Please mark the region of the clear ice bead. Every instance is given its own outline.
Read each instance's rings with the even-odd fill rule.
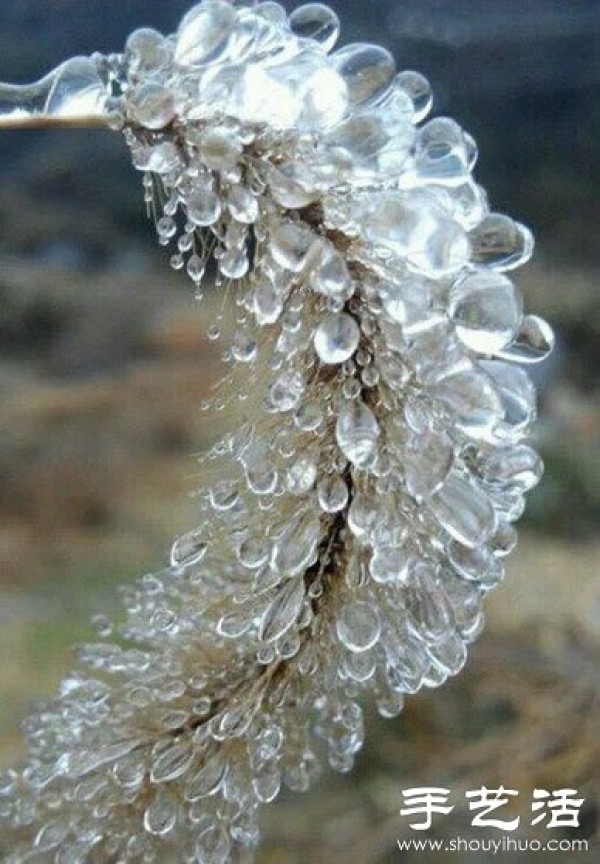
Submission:
[[[319,193],[315,186],[314,178],[310,170],[307,166],[292,162],[285,165],[271,167],[269,173],[270,188],[274,199],[283,207],[291,209],[301,209],[314,202],[319,197]]]
[[[442,527],[453,537],[465,546],[472,547],[482,546],[494,533],[497,526],[497,519],[495,511],[490,500],[480,488],[457,470],[453,470],[439,490],[429,499],[429,506]]]
[[[537,452],[527,445],[521,444],[513,447],[497,448],[482,455],[477,466],[478,472],[485,483],[491,486],[509,486],[523,492],[531,491],[541,480],[544,468],[542,459]]]
[[[128,111],[136,122],[151,130],[162,130],[176,117],[173,95],[171,91],[158,82],[149,81],[139,85],[127,94],[127,105]]]
[[[487,374],[492,382],[502,409],[501,419],[495,430],[501,437],[516,438],[523,436],[535,419],[537,404],[535,387],[525,370],[517,366],[498,360],[482,360],[479,365]]]
[[[453,186],[463,185],[469,177],[469,152],[463,131],[455,121],[443,117],[433,119],[420,129],[417,138],[415,152],[415,165],[417,174],[422,182]]]
[[[186,199],[187,211],[187,215],[190,222],[199,227],[208,227],[215,224],[218,220],[221,214],[222,208],[221,202],[216,192],[208,186],[203,186],[191,193]]]
[[[157,836],[166,836],[172,831],[176,823],[178,810],[177,805],[177,801],[171,793],[166,787],[158,788],[153,801],[148,806],[144,815],[144,827],[148,833]]]
[[[520,327],[523,313],[522,297],[517,287],[504,275],[482,270],[470,274],[458,281],[452,288],[449,295],[448,311],[455,324],[458,337],[471,350],[484,354],[495,354],[509,344],[515,337]]]
[[[514,341],[502,350],[498,352],[498,356],[510,361],[527,365],[542,362],[552,353],[555,342],[554,334],[551,327],[545,320],[533,315],[528,315],[523,318],[521,327]]]
[[[294,626],[300,614],[305,596],[305,588],[302,577],[297,577],[285,583],[267,609],[262,620],[259,633],[261,640],[268,643],[277,641]]]
[[[381,584],[394,583],[400,583],[408,577],[410,565],[414,560],[413,550],[407,547],[385,546],[377,546],[374,550],[369,565],[369,571],[374,581]]]
[[[528,262],[534,253],[534,239],[529,229],[507,216],[499,214],[490,214],[469,234],[472,250],[472,258],[474,262],[502,271],[508,271],[519,267]]]
[[[353,291],[352,281],[349,270],[343,255],[337,250],[333,244],[323,240],[318,240],[311,252],[311,260],[310,285],[312,289],[331,299],[347,299]]]
[[[127,40],[126,47],[126,56],[132,73],[141,74],[160,71],[168,64],[172,56],[172,48],[162,34],[151,28],[140,28],[132,33]]]
[[[376,459],[378,441],[380,433],[379,425],[372,411],[361,400],[354,400],[343,404],[340,410],[336,426],[336,439],[342,452],[352,464],[359,468],[366,469],[371,468]]]
[[[503,416],[502,404],[495,387],[486,375],[476,368],[456,372],[441,379],[433,389],[434,394],[444,405],[461,429],[473,437],[483,436],[496,426]]]
[[[322,362],[327,365],[341,364],[352,357],[357,350],[360,338],[360,331],[355,319],[346,313],[327,315],[316,329],[314,337],[314,344],[317,354]]]
[[[431,86],[429,82],[424,76],[417,72],[409,70],[406,70],[399,73],[395,82],[395,86],[407,94],[411,101],[413,108],[413,123],[418,123],[426,117],[431,110],[433,103],[433,98]]]
[[[197,140],[201,161],[211,170],[222,172],[229,172],[235,167],[243,151],[243,145],[239,137],[230,129],[220,127],[213,129],[203,129]]]
[[[298,495],[304,495],[312,489],[316,481],[317,475],[317,465],[309,455],[296,460],[288,470],[287,477],[287,487],[291,494]]]
[[[378,611],[371,603],[360,601],[348,601],[340,611],[336,623],[336,630],[339,639],[346,648],[354,653],[361,653],[367,651],[375,645],[379,639],[381,632],[381,623]]]
[[[288,129],[293,127],[297,121],[302,107],[292,85],[278,79],[273,72],[254,64],[240,69],[234,68],[233,73],[232,88],[225,110],[240,121],[251,124],[264,124],[276,129]]]
[[[198,838],[195,849],[195,856],[194,860],[195,864],[225,864],[230,859],[231,849],[231,842],[228,834],[221,826],[214,826],[203,831]]]
[[[420,190],[407,192],[389,192],[370,197],[362,209],[361,220],[365,237],[377,246],[384,246],[400,259],[406,260],[427,276],[438,278],[458,272],[469,261],[470,251],[469,242],[465,231],[441,207],[434,196]]]
[[[327,513],[336,513],[342,511],[347,505],[349,498],[349,492],[347,484],[341,477],[334,476],[325,478],[319,482],[317,489],[319,504],[322,510]]]
[[[318,514],[311,513],[299,514],[292,518],[274,545],[271,557],[271,568],[283,577],[288,578],[302,574],[314,561],[319,540],[321,535]]]
[[[280,225],[272,234],[270,247],[271,253],[276,262],[283,268],[296,273],[301,272],[306,263],[308,254],[316,238],[315,234],[308,228],[289,222]]]
[[[347,85],[350,106],[353,110],[374,103],[383,97],[389,89],[394,79],[396,72],[396,65],[393,57],[390,52],[380,46],[364,43],[355,43],[345,46],[330,56],[335,68],[345,81]]]
[[[334,11],[323,3],[308,3],[296,8],[290,15],[289,22],[291,29],[295,36],[304,39],[310,39],[317,42],[325,52],[331,51],[339,38],[340,30],[340,20]]]
[[[405,450],[403,456],[403,462],[406,486],[410,495],[421,500],[426,500],[439,489],[447,477],[454,464],[454,449],[450,441],[441,436],[426,433],[418,438],[411,447]]]
[[[175,62],[183,66],[194,66],[213,62],[223,55],[227,47],[229,39],[234,29],[236,21],[236,15],[235,10],[231,4],[225,0],[208,0],[193,7],[184,18],[181,23],[178,31],[174,55]]]

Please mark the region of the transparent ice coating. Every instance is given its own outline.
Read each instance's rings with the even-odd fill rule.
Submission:
[[[77,124],[106,122],[106,105],[109,95],[108,88],[100,76],[97,65],[92,59],[83,56],[73,58],[61,65],[36,83],[22,85],[0,84],[0,128],[35,125],[40,123]]]

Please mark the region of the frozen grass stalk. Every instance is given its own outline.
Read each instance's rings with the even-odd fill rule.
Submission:
[[[349,772],[364,740],[362,701],[370,698],[386,718],[400,713],[406,695],[441,685],[465,664],[468,644],[482,631],[484,594],[503,580],[503,558],[513,549],[525,494],[542,476],[541,460],[524,440],[535,417],[535,394],[525,368],[551,351],[552,335],[544,321],[524,313],[521,293],[507,274],[530,258],[534,241],[525,226],[490,210],[486,194],[471,176],[477,156],[475,141],[450,118],[426,119],[433,102],[428,83],[419,73],[397,70],[391,54],[376,45],[354,44],[336,49],[340,21],[329,7],[311,2],[288,16],[280,4],[205,0],[190,11],[172,37],[145,28],[132,34],[122,55],[74,59],[31,88],[0,87],[1,125],[108,123],[125,134],[161,244],[172,247],[171,266],[187,272],[200,295],[211,258],[217,265],[216,291],[228,293],[236,311],[236,329],[225,359],[232,372],[215,400],[240,400],[248,420],[204,457],[217,481],[199,490],[198,524],[174,543],[167,568],[123,590],[123,619],[100,627],[99,640],[80,649],[78,669],[62,682],[58,696],[24,724],[30,756],[24,769],[1,775],[0,813],[8,839],[7,861],[106,864],[110,862],[250,862],[259,841],[259,807],[276,798],[282,786],[306,791],[326,765]]]

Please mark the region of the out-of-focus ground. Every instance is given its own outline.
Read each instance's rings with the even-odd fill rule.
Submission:
[[[349,38],[380,38],[394,48],[401,64],[424,69],[434,81],[440,106],[464,120],[482,143],[481,175],[497,204],[534,225],[541,246],[537,262],[519,276],[528,307],[552,321],[559,337],[554,357],[535,373],[542,392],[537,440],[548,466],[543,484],[531,497],[518,551],[510,561],[506,583],[488,599],[488,628],[473,649],[465,672],[441,690],[412,698],[398,721],[370,719],[366,747],[351,777],[326,777],[319,789],[304,797],[291,796],[265,813],[266,840],[259,864],[368,864],[488,861],[484,854],[399,852],[395,839],[414,836],[399,815],[401,789],[427,785],[451,788],[459,804],[464,790],[501,785],[519,790],[520,830],[510,837],[548,839],[549,831],[529,826],[531,789],[576,788],[586,800],[577,837],[596,838],[588,853],[509,853],[496,860],[563,864],[598,861],[600,761],[600,347],[600,294],[597,269],[600,115],[595,97],[600,71],[592,41],[600,26],[596,0],[568,4],[551,0],[493,2],[349,0],[336,6],[349,20]],[[51,695],[70,664],[70,646],[90,637],[89,615],[115,607],[117,585],[163,565],[171,538],[195,522],[194,487],[200,482],[195,454],[238,419],[231,414],[204,416],[198,407],[222,372],[218,358],[225,345],[208,339],[207,329],[221,305],[214,293],[198,308],[185,278],[169,273],[165,254],[156,250],[143,220],[140,190],[119,137],[106,134],[2,134],[0,147],[0,765],[13,763],[23,754],[18,725],[36,699]],[[84,0],[22,0],[0,7],[0,78],[28,78],[71,52],[115,48],[136,22],[172,27],[187,3],[129,0],[108,17],[105,4]],[[469,814],[458,808],[427,837],[477,837]]]

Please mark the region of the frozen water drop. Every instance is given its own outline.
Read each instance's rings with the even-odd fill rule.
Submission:
[[[333,365],[343,363],[351,357],[357,350],[360,338],[360,330],[355,320],[349,314],[344,313],[337,315],[328,315],[317,328],[314,338],[315,350],[323,363]]]
[[[342,511],[347,505],[349,498],[349,492],[347,484],[341,477],[333,476],[321,480],[317,488],[319,504],[322,510],[327,513],[336,513]]]
[[[311,262],[310,285],[312,289],[331,299],[345,299],[349,297],[353,289],[350,273],[344,257],[332,244],[325,241],[317,241],[311,252]]]
[[[364,43],[353,43],[335,52],[331,57],[335,67],[347,84],[350,104],[354,109],[373,103],[382,98],[390,88],[396,73],[396,65],[393,57],[390,52],[380,46]]]
[[[177,802],[167,788],[163,787],[156,792],[154,799],[147,808],[144,814],[144,827],[148,833],[157,836],[165,836],[171,832],[175,826],[177,818]]]
[[[232,188],[229,193],[227,199],[228,209],[235,220],[243,224],[253,224],[257,220],[259,213],[259,207],[257,198],[252,194],[250,190],[240,184]]]
[[[501,271],[511,270],[521,266],[529,261],[534,252],[534,239],[529,229],[507,216],[499,214],[489,214],[470,234],[473,261]]]
[[[293,33],[297,36],[304,39],[311,39],[319,43],[323,50],[327,52],[331,51],[339,38],[340,30],[340,20],[334,11],[325,4],[317,3],[309,3],[296,8],[290,16],[289,22]]]
[[[172,92],[161,84],[157,82],[148,81],[136,86],[127,96],[127,104],[128,110],[136,122],[151,130],[160,130],[165,128],[174,118],[176,114]]]
[[[452,186],[460,186],[468,180],[470,167],[469,152],[464,133],[456,122],[448,118],[435,118],[422,127],[418,133],[415,150],[415,162],[417,174],[423,182]]]
[[[307,456],[296,460],[288,470],[287,479],[287,487],[291,494],[298,495],[304,495],[312,489],[315,483],[317,476],[317,466],[311,457]]]
[[[523,308],[521,295],[515,285],[505,276],[482,270],[470,274],[456,283],[450,292],[448,311],[455,323],[457,335],[465,345],[475,351],[486,354],[495,354],[515,338],[521,324]]]
[[[386,546],[378,546],[374,549],[369,566],[369,570],[374,581],[382,584],[402,582],[408,576],[410,564],[415,560],[411,548]]]
[[[361,400],[354,400],[344,404],[340,411],[336,426],[336,439],[341,450],[350,461],[359,468],[366,469],[372,467],[377,455],[377,448],[380,431],[379,425],[372,411]]]
[[[162,34],[151,28],[140,28],[132,33],[129,37],[126,44],[126,54],[131,70],[137,73],[156,72],[164,68],[171,58],[171,47]]]
[[[200,227],[207,227],[216,223],[221,215],[221,202],[216,192],[209,187],[200,187],[190,194],[186,200],[187,210],[187,216],[191,223]]]
[[[432,90],[429,82],[424,76],[417,72],[409,70],[399,73],[396,79],[396,86],[407,94],[411,101],[413,108],[413,122],[418,123],[426,117],[431,110],[433,102]]]
[[[235,248],[225,251],[219,262],[219,270],[224,277],[235,280],[243,278],[249,271],[250,263],[245,249],[238,249]]]
[[[300,272],[305,266],[309,251],[316,239],[315,234],[307,227],[288,222],[280,225],[273,233],[270,246],[273,257],[279,265],[292,272]]]
[[[440,489],[430,499],[429,506],[444,529],[461,544],[470,547],[480,546],[492,537],[497,527],[497,517],[490,500],[480,488],[466,477],[462,476],[457,470],[453,470]]]
[[[504,359],[527,365],[542,362],[552,353],[555,342],[554,334],[551,327],[545,320],[533,315],[526,315],[523,320],[522,325],[514,341],[497,354]]]
[[[175,50],[175,60],[179,65],[190,66],[200,65],[215,60],[224,53],[236,22],[236,15],[235,10],[231,4],[225,0],[208,0],[193,7],[183,19],[179,28]]]
[[[236,165],[243,151],[243,146],[241,140],[232,130],[224,128],[202,129],[197,141],[201,160],[211,170],[223,172],[231,171]]]
[[[215,826],[207,829],[200,834],[196,843],[196,855],[194,860],[199,864],[225,864],[230,858],[231,846],[231,842],[227,833],[221,826]]]
[[[418,499],[426,499],[436,492],[445,480],[454,463],[454,450],[450,441],[441,436],[426,433],[418,437],[412,446],[404,451],[403,460],[405,475],[405,480],[409,494]]]
[[[350,601],[340,610],[336,624],[337,635],[341,642],[353,653],[361,653],[367,651],[377,643],[381,632],[381,624],[378,611],[373,605],[365,601]]]

